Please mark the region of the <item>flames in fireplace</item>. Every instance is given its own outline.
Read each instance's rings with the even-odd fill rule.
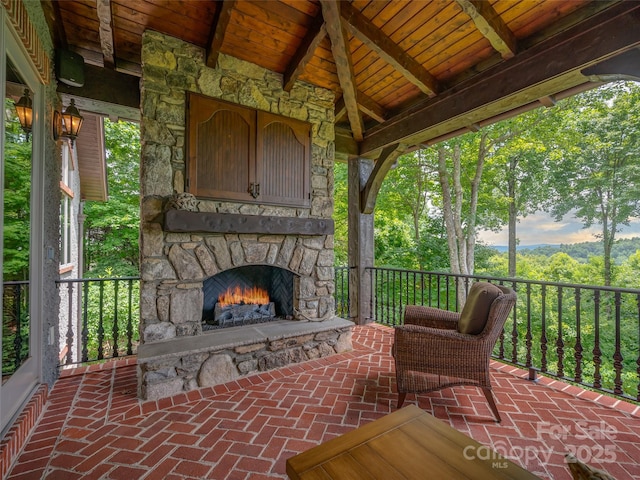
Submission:
[[[221,307],[225,307],[233,305],[241,305],[250,304],[261,305],[268,304],[270,301],[267,291],[258,287],[248,287],[242,288],[239,286],[234,287],[230,287],[218,297],[218,303]]]
[[[216,325],[220,327],[236,326],[268,321],[275,318],[276,313],[274,303],[270,301],[267,290],[257,287],[244,287],[237,286],[228,288],[218,296],[218,301],[215,306],[214,317]]]
[[[293,302],[294,274],[290,271],[282,268],[269,265],[251,265],[226,270],[207,279],[203,284],[204,303],[202,322],[203,330],[209,330],[226,327],[258,323],[281,319],[293,319]]]

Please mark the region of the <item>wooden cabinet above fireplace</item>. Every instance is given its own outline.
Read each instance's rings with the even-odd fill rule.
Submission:
[[[305,207],[310,206],[310,141],[311,125],[305,122],[241,106],[189,92],[187,105],[188,151],[187,191],[198,197],[223,200]]]

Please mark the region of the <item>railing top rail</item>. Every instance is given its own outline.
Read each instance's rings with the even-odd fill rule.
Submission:
[[[119,281],[136,280],[140,280],[140,276],[130,276],[128,277],[120,277],[98,278],[93,278],[71,279],[61,279],[54,281],[59,284],[74,283],[96,282]]]
[[[615,292],[628,293],[640,295],[640,289],[633,289],[618,287],[612,287],[582,284],[574,284],[559,282],[554,282],[526,279],[515,277],[494,277],[486,275],[478,275],[456,274],[448,272],[427,271],[404,269],[384,267],[366,267],[366,270],[375,270],[395,272],[412,273],[426,275],[437,275],[471,279],[489,280],[507,283],[516,283],[536,285],[541,285],[568,288],[577,288],[591,290],[608,291]]]
[[[21,285],[27,285],[31,282],[28,280],[24,280],[22,281],[7,281],[3,282],[4,287],[5,286],[10,285],[8,286]]]

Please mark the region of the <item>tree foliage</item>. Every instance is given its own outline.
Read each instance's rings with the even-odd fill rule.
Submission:
[[[105,141],[109,197],[108,202],[87,202],[85,209],[86,219],[85,223],[86,235],[86,268],[91,275],[98,276],[108,271],[117,276],[137,275],[139,271],[139,175],[140,153],[139,125],[127,122],[111,122],[105,119]]]
[[[603,243],[604,264],[603,269],[605,286],[612,283],[611,251],[621,226],[629,224],[630,220],[640,214],[640,162],[640,124],[638,116],[640,109],[640,87],[631,83],[617,83],[580,95],[568,101],[570,108],[566,109],[562,119],[561,135],[556,136],[559,149],[557,161],[553,165],[553,188],[555,192],[549,207],[558,221],[571,210],[586,226],[598,225],[602,228],[599,236]]]

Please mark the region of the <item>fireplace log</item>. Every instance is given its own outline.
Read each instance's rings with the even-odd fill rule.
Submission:
[[[223,233],[251,233],[266,234],[329,235],[334,234],[334,223],[332,219],[323,219],[251,215],[202,212],[195,212],[180,210],[167,210],[164,216],[164,231],[171,232],[200,232]]]

